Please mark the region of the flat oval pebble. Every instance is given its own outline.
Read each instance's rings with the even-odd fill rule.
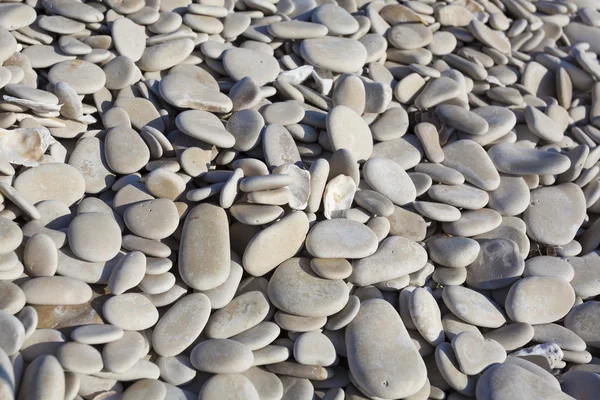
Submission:
[[[306,238],[309,228],[309,222],[305,213],[301,211],[296,211],[286,216],[272,225],[256,234],[249,242],[243,255],[243,265],[245,270],[249,273],[255,276],[261,276],[275,268],[282,262],[294,256],[301,248]],[[278,252],[271,252],[267,250],[273,245],[277,245]]]
[[[79,343],[96,345],[94,344],[101,344],[108,343],[119,340],[123,337],[124,333],[122,329],[109,324],[90,324],[92,325],[87,325],[76,328],[71,334],[71,338]]]
[[[396,205],[404,205],[415,200],[416,196],[416,190],[412,181],[402,167],[393,161],[383,158],[372,158],[364,165],[364,176],[369,186],[389,199]]]
[[[20,286],[23,291],[29,304],[48,305],[69,305],[84,304],[92,298],[92,290],[87,284],[78,280],[66,277],[56,276],[50,276],[48,277],[40,277],[29,280]]]
[[[402,398],[414,394],[424,385],[427,374],[425,365],[415,348],[398,314],[390,304],[381,299],[373,299],[362,303],[361,309],[356,317],[346,330],[346,342],[349,367],[355,381],[365,390],[375,396],[383,398]]]
[[[125,330],[141,331],[155,325],[159,317],[157,310],[146,297],[140,294],[131,293],[124,294],[112,297],[105,302],[103,306],[103,314],[109,323]]]
[[[319,317],[335,314],[343,308],[348,300],[348,289],[342,280],[326,280],[314,275],[306,258],[293,258],[279,265],[268,285],[269,300],[281,310],[292,314],[310,317]]]
[[[198,398],[200,400],[212,400],[220,398],[226,392],[229,399],[236,399],[259,400],[260,398],[256,389],[250,380],[243,375],[239,374],[217,374],[208,380],[203,386]]]
[[[110,260],[118,254],[121,246],[121,231],[117,223],[114,218],[108,217],[104,213],[92,212],[78,215],[70,222],[68,235],[69,239],[69,246],[72,252],[83,260],[94,262],[104,262]]]
[[[229,229],[225,212],[220,207],[204,204],[195,207],[188,213],[183,228],[179,255],[179,271],[183,280],[194,289],[205,290],[211,289],[225,282],[229,274],[230,266],[229,237]],[[211,232],[209,236],[205,236],[207,232]]]
[[[312,256],[322,258],[364,258],[374,253],[377,249],[378,240],[374,232],[366,226],[358,222],[352,220],[338,219],[332,219],[319,222],[311,229],[306,239],[306,247],[308,251]]]
[[[223,68],[232,79],[238,81],[247,76],[251,77],[259,87],[276,79],[279,73],[279,66],[276,59],[273,56],[253,50],[240,48],[233,48],[224,52],[222,60]]]
[[[269,304],[267,301],[266,295],[259,291],[249,291],[236,297],[228,304],[213,314],[207,323],[205,331],[206,335],[211,338],[229,338],[246,331],[251,328],[259,324],[265,317],[269,311]]]
[[[127,208],[123,216],[126,225],[136,235],[150,239],[163,239],[171,235],[177,228],[179,224],[179,214],[175,204],[171,199],[160,198],[162,199],[151,200],[135,204]]]
[[[394,279],[416,272],[424,266],[427,260],[427,255],[423,247],[418,244],[414,241],[400,236],[391,236],[382,241],[381,245],[373,255],[354,261],[353,266],[352,274],[348,277],[348,281],[360,286],[364,286]]]
[[[204,294],[198,293],[194,293],[186,296],[181,299],[170,308],[168,312],[163,315],[154,328],[152,336],[152,341],[153,349],[160,355],[166,357],[178,355],[186,348],[193,343],[195,339],[199,336],[208,320],[210,309],[210,300]]]
[[[362,120],[358,114],[348,107],[340,105],[335,107],[328,113],[327,120],[327,128],[328,136],[332,146],[332,150],[337,150],[341,148],[347,148],[357,161],[367,160],[372,155],[373,143],[370,130],[367,124]]]
[[[55,163],[48,163],[28,170],[21,174],[15,179],[14,188],[20,192],[29,201],[34,204],[44,200],[58,200],[69,206],[83,197],[86,185],[84,178],[77,169],[67,164]]]
[[[0,347],[7,355],[11,356],[18,352],[23,344],[25,337],[25,331],[23,325],[18,318],[1,309],[0,311],[0,331],[3,335],[0,335]]]
[[[513,285],[510,290],[506,299],[506,311],[508,315],[513,321],[520,322],[526,322],[534,325],[554,322],[564,317],[570,310],[575,300],[575,294],[572,287],[564,280],[559,278],[542,276],[532,276],[534,277],[523,278]]]
[[[340,73],[352,73],[357,71],[365,64],[367,57],[367,51],[363,44],[358,41],[353,39],[326,36],[321,38],[316,38],[303,40],[300,48],[302,57],[309,63],[317,67]]]
[[[17,224],[10,220],[2,217],[0,217],[0,254],[8,253],[13,251],[19,247],[23,239],[23,234],[21,230]]]
[[[464,175],[467,181],[477,187],[488,191],[495,190],[500,184],[500,177],[491,159],[482,147],[478,144],[469,140],[460,140],[443,147],[445,157],[444,158],[443,164],[447,166],[455,169]]]
[[[252,353],[244,344],[228,339],[209,339],[195,346],[190,356],[190,360],[193,366],[200,371],[221,374],[219,373],[233,374],[247,371],[251,367],[254,358]]]
[[[81,60],[74,60],[70,61],[63,61],[56,64],[52,67],[48,73],[48,79],[53,84],[63,81],[67,83],[79,94],[90,94],[99,91],[104,85],[106,81],[106,74],[97,66],[89,62]]]
[[[518,280],[523,273],[525,265],[523,259],[521,258],[517,244],[511,240],[505,239],[491,239],[487,240],[479,240],[480,248],[479,254],[474,262],[467,266],[467,284],[474,289],[492,290],[509,286]]]
[[[479,257],[480,246],[479,242],[469,238],[457,237],[437,237],[427,242],[427,247],[430,259],[435,262],[444,266],[452,268],[462,268],[466,267],[475,261]]]
[[[126,371],[133,367],[145,353],[146,342],[143,335],[138,332],[132,331],[127,331],[122,333],[122,337],[113,341],[106,343],[102,350],[102,358],[105,369],[115,373],[121,373]]]
[[[571,164],[570,160],[564,155],[552,152],[547,152],[533,149],[529,149],[518,145],[508,143],[504,143],[493,146],[488,153],[499,172],[517,175],[557,175],[567,171]]]
[[[57,359],[66,370],[78,373],[89,374],[95,373],[101,371],[103,367],[102,355],[92,346],[75,342],[68,342],[60,347],[57,353]]]
[[[477,326],[495,328],[502,326],[506,321],[498,305],[494,301],[475,291],[461,286],[446,286],[443,291],[443,301],[453,314],[466,322]]]

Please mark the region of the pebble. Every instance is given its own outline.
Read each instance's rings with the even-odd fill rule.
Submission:
[[[39,3],[0,3],[0,85],[5,91],[0,118],[0,354],[0,397],[10,399],[286,399],[397,398],[416,399],[594,398],[598,384],[594,347],[600,346],[597,323],[598,269],[596,151],[600,70],[596,64],[599,21],[592,2],[477,2],[328,3],[300,0],[227,2],[178,0],[87,3],[70,0],[44,0]]]
[[[562,279],[548,276],[533,276],[522,279],[512,286],[506,298],[506,312],[511,319],[516,322],[525,322],[533,325],[538,324],[544,324],[554,322],[564,317],[568,313],[575,301],[575,294],[573,289],[568,282]]]
[[[384,398],[400,398],[412,395],[421,389],[425,382],[427,374],[425,365],[415,348],[398,314],[390,304],[381,299],[373,299],[362,303],[359,313],[346,329],[346,342],[349,368],[355,382],[373,396]]]
[[[378,240],[374,232],[366,226],[356,221],[343,219],[332,219],[319,222],[315,224],[306,237],[306,246],[307,250],[313,257],[324,258],[351,258],[356,259],[366,257],[374,253],[377,249]]]

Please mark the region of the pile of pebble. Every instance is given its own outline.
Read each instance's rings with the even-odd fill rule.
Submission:
[[[600,66],[600,6],[596,0],[198,0],[27,0],[0,2],[0,400],[358,400],[369,399],[444,400],[598,399],[600,388]]]

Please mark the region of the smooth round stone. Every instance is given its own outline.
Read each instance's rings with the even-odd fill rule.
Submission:
[[[13,283],[8,281],[0,281],[0,309],[12,315],[18,313],[25,305],[26,301],[26,297],[24,293],[20,288],[20,287]]]
[[[569,282],[574,278],[575,273],[574,269],[568,261],[560,258],[548,256],[539,256],[528,259],[525,263],[525,266],[523,276],[527,277],[532,276],[551,276],[564,279],[565,281]],[[577,295],[577,289],[575,288]]]
[[[348,281],[359,286],[365,286],[398,278],[415,272],[421,269],[427,261],[427,254],[424,248],[414,241],[405,237],[397,236],[392,236],[385,239],[375,253],[372,255],[353,262],[353,271]]]
[[[361,190],[355,193],[354,200],[358,205],[366,210],[372,214],[380,216],[387,217],[393,214],[394,210],[394,206],[392,202],[386,197],[379,193],[371,190]]]
[[[261,109],[262,115],[266,124],[277,123],[284,125],[293,125],[299,123],[304,116],[305,112],[303,108],[295,101],[288,101],[284,102],[276,103],[267,106]]]
[[[33,276],[52,276],[56,273],[58,264],[58,252],[53,240],[47,235],[41,233],[32,236],[26,243],[23,256],[23,263],[27,273]]]
[[[121,399],[124,400],[141,400],[139,399],[155,400],[164,399],[167,394],[167,390],[165,384],[159,380],[151,379],[141,379],[132,385],[123,392]]]
[[[483,209],[479,210],[462,212],[459,220],[452,222],[446,222],[442,224],[444,232],[457,236],[462,236],[469,237],[486,233],[491,231],[499,226],[502,222],[502,218],[500,214],[494,210],[488,209]]]
[[[477,334],[470,332],[462,332],[453,339],[452,344],[459,365],[462,371],[468,375],[476,375],[481,372],[490,365],[503,363],[506,358],[506,351],[500,343],[492,339],[484,338]]]
[[[85,191],[92,194],[99,193],[105,190],[115,182],[115,174],[109,170],[106,160],[103,142],[97,138],[93,137],[80,139],[69,158],[69,164],[77,169],[81,174],[85,181]]]
[[[186,355],[182,355],[174,357],[159,357],[156,364],[159,366],[162,379],[172,385],[183,385],[192,381],[195,376],[196,376],[197,372],[194,368]]]
[[[154,200],[150,200],[132,205],[125,210],[124,217],[124,221],[128,228],[135,234],[145,238],[158,240],[169,237],[177,228],[179,224],[179,214],[175,203],[169,199],[162,198]]]
[[[510,363],[504,363],[506,364],[493,366],[485,371],[477,382],[476,393],[478,399],[486,400],[490,400],[498,398],[514,398],[516,393],[524,393],[535,398],[565,398],[560,389],[548,384],[544,379],[534,372],[528,370],[523,367]]]
[[[51,276],[49,277],[40,277],[31,279],[23,283],[21,287],[27,299],[27,303],[31,304],[46,305],[70,305],[83,304],[89,301],[92,297],[92,290],[86,283],[72,278],[57,276]]]
[[[599,257],[597,253],[591,252],[582,257],[572,257],[564,259],[569,263],[573,272],[573,277],[570,282],[574,289],[577,296],[585,299],[596,296],[599,290],[597,274],[598,272],[598,263]]]
[[[7,355],[12,356],[20,350],[23,344],[25,337],[25,330],[23,325],[18,318],[3,310],[0,310],[0,349],[4,351]]]
[[[44,8],[52,11],[52,13],[60,15],[87,23],[93,23],[102,21],[104,19],[102,12],[91,6],[71,0],[44,0],[43,3]]]
[[[500,175],[500,186],[495,190],[489,193],[490,199],[488,206],[497,211],[502,215],[511,216],[518,215],[525,211],[529,205],[530,197],[530,191],[525,181],[522,177],[505,175]]]
[[[225,113],[231,111],[233,106],[232,101],[225,95],[216,90],[213,86],[187,76],[182,74],[174,73],[167,76],[161,80],[159,85],[161,96],[168,102],[179,108],[188,108],[201,110],[210,112]]]
[[[17,42],[13,35],[5,28],[0,28],[0,44],[2,49],[0,52],[0,61],[4,63],[7,60],[17,51]]]
[[[483,190],[490,191],[497,189],[500,184],[500,177],[492,161],[483,148],[478,144],[470,140],[459,140],[443,147],[445,157],[442,163],[447,166],[456,170],[464,175],[466,181]]]
[[[22,377],[22,383],[20,396],[25,398],[55,400],[64,399],[65,393],[65,374],[58,360],[52,355],[42,355],[30,363],[27,367]]]
[[[451,105],[443,105],[436,108],[436,113],[444,123],[456,129],[472,135],[482,135],[487,133],[489,129],[489,125],[485,119],[470,111],[459,106]]]
[[[23,240],[23,233],[17,224],[10,220],[2,217],[0,217],[0,254],[5,254],[13,251],[17,249],[20,245]]]
[[[475,291],[461,286],[448,286],[443,289],[442,297],[444,302],[451,312],[462,320],[468,323],[476,326],[492,328],[497,328],[503,325],[506,321],[501,311],[500,306],[490,299]]]
[[[300,316],[315,317],[329,316],[336,313],[343,309],[348,300],[349,291],[343,280],[329,280],[320,278],[311,270],[309,260],[304,258],[292,258],[282,263],[275,271],[269,283],[268,288],[269,299],[279,310]]]
[[[208,112],[200,110],[190,110],[180,113],[176,118],[176,126],[184,133],[192,137],[223,148],[231,148],[235,143],[235,137],[227,131],[218,117]]]
[[[474,377],[470,377],[461,371],[454,351],[450,343],[441,343],[436,349],[432,367],[438,370],[445,385],[457,390],[457,393],[465,395],[473,395],[477,381]]]
[[[14,188],[33,204],[46,200],[58,200],[69,206],[83,197],[86,185],[84,178],[77,169],[67,164],[57,163],[50,163],[48,164],[42,164],[37,167],[26,170],[17,177],[14,182]]]
[[[517,119],[514,113],[509,109],[503,107],[493,106],[485,106],[474,109],[472,112],[487,121],[489,128],[484,135],[475,135],[461,134],[461,139],[463,136],[482,145],[483,146],[491,143],[507,135],[515,126],[517,122]]]
[[[264,400],[274,400],[281,399],[283,395],[283,385],[279,377],[272,373],[263,370],[257,367],[253,367],[242,374],[252,382],[258,393],[260,398]]]
[[[145,166],[148,162],[150,158],[150,152],[146,144],[137,132],[129,127],[122,125],[108,130],[105,140],[104,149],[107,163],[111,170],[119,174],[128,174],[136,172]]]
[[[179,252],[179,272],[183,281],[192,288],[199,290],[207,290],[212,289],[222,284],[226,281],[230,271],[230,250],[229,227],[226,213],[222,208],[209,204],[200,204],[192,209],[187,216],[182,231]],[[212,232],[208,237],[205,232]]]
[[[451,53],[455,49],[457,44],[457,40],[455,36],[449,32],[442,31],[438,31],[433,34],[432,40],[427,47],[428,49],[433,55],[440,56]]]
[[[488,154],[499,172],[517,175],[558,175],[568,170],[571,164],[570,160],[567,156],[549,151],[543,151],[532,149],[516,144],[507,143],[503,143],[494,146],[489,150]]]
[[[106,76],[106,88],[112,90],[121,90],[137,80],[140,72],[136,65],[129,57],[123,56],[117,56],[106,64],[103,69]]]
[[[210,378],[204,385],[198,396],[198,400],[211,400],[224,399],[223,395],[226,394],[225,400],[259,400],[260,398],[256,388],[255,388],[250,379],[240,374],[219,374]]]
[[[137,62],[142,56],[146,47],[144,27],[137,24],[128,18],[119,18],[112,23],[111,30],[114,46],[120,56],[125,56],[135,62]]]
[[[234,149],[240,151],[247,151],[255,147],[259,143],[261,131],[265,124],[263,117],[258,111],[251,109],[237,111],[229,118],[226,124],[226,128],[235,138]]]
[[[417,351],[396,310],[386,301],[379,299],[372,299],[362,303],[359,313],[346,329],[345,339],[348,359],[348,364],[354,380],[362,389],[374,396],[382,398],[404,398],[418,392],[426,382],[427,372],[424,363]]]
[[[276,22],[268,25],[267,30],[274,37],[282,39],[306,39],[323,37],[327,35],[328,31],[327,27],[318,23],[314,23],[297,20],[288,20],[284,21]]]
[[[190,360],[193,366],[200,371],[219,374],[223,373],[228,374],[234,374],[244,372],[251,368],[254,358],[252,352],[244,344],[228,339],[209,339],[195,346],[190,356]]]
[[[124,109],[130,118],[132,126],[139,131],[147,125],[158,130],[158,131],[163,132],[165,128],[163,120],[160,114],[152,102],[144,98],[136,97],[120,97],[114,102],[114,106]],[[135,150],[139,151],[143,149],[138,148]]]
[[[436,301],[429,291],[423,288],[416,288],[412,293],[409,299],[409,312],[414,324],[419,332],[425,340],[435,346],[445,341],[445,335],[442,324],[441,313]]]
[[[144,254],[138,251],[134,251],[123,256],[117,263],[110,275],[108,282],[108,288],[112,294],[118,295],[138,285],[144,277],[146,270],[146,258]]]
[[[462,268],[466,267],[472,263],[477,259],[480,249],[480,243],[470,238],[456,237],[436,237],[427,242],[428,253],[431,260],[446,267],[455,268]]]
[[[235,204],[230,209],[231,215],[236,219],[246,225],[263,225],[274,221],[284,215],[284,211],[281,207],[272,205]]]
[[[505,325],[505,326],[485,333],[484,338],[494,340],[501,344],[506,351],[511,351],[516,350],[524,346],[532,340],[534,333],[534,329],[530,324],[524,323],[513,323]]]
[[[349,258],[354,259],[366,257],[374,253],[377,249],[378,241],[377,237],[373,231],[365,225],[356,221],[345,219],[332,219],[316,223],[311,230],[306,238],[306,249],[313,257],[324,258]]]
[[[24,4],[2,4],[0,7],[0,27],[10,31],[24,28],[32,24],[36,18],[36,12],[31,6]]]
[[[193,293],[184,297],[172,306],[162,317],[153,330],[152,343],[153,349],[161,356],[166,357],[178,355],[196,340],[204,328],[210,314],[210,301],[208,297],[201,293]]]
[[[468,185],[449,185],[437,184],[431,186],[428,191],[429,197],[433,200],[454,206],[459,208],[463,208],[469,210],[478,210],[486,206],[489,200],[489,196],[487,192]]]
[[[261,276],[275,268],[284,261],[295,255],[302,247],[309,229],[309,223],[308,218],[304,212],[296,211],[286,216],[279,221],[262,230],[251,239],[246,248],[243,255],[243,265],[245,270],[253,276]],[[268,250],[275,247],[279,250],[275,252]]]
[[[20,262],[17,254],[14,250],[6,253],[0,253],[0,272],[3,272],[11,270],[14,267]],[[19,244],[17,244],[18,248]]]
[[[102,355],[92,346],[75,342],[68,342],[59,347],[57,354],[57,358],[64,369],[72,372],[86,374],[93,374],[101,371],[103,367]]]
[[[252,290],[236,297],[228,304],[214,313],[209,320],[206,326],[205,332],[208,337],[224,339],[234,336],[246,331],[262,322],[267,315],[270,307],[265,295],[259,291]]]
[[[542,324],[533,326],[533,334],[532,341],[539,343],[556,343],[563,349],[569,351],[585,351],[586,347],[586,342],[573,331],[563,326],[552,323],[548,324]]]
[[[395,162],[385,158],[378,157],[369,159],[363,168],[363,174],[365,179],[371,188],[380,193],[392,201],[395,205],[404,205],[414,201],[416,197],[416,189],[410,178],[403,168]]]
[[[564,322],[564,326],[585,341],[588,346],[596,347],[600,347],[600,335],[598,335],[598,322],[595,317],[600,309],[600,302],[596,301],[587,301],[582,304],[575,306],[566,317]]]
[[[354,73],[360,70],[367,60],[367,51],[363,44],[356,40],[352,39],[329,36],[319,38],[307,39],[302,41],[300,48],[301,55],[308,63],[316,67],[336,73]]]
[[[424,217],[435,221],[446,222],[451,222],[460,219],[461,213],[458,209],[450,205],[443,204],[439,203],[422,201],[417,201],[413,203],[413,205],[416,211]]]
[[[158,320],[159,315],[157,310],[145,296],[137,293],[128,293],[112,297],[105,302],[102,309],[104,317],[108,322],[122,329],[137,331],[147,329],[155,325]]]
[[[280,68],[276,59],[272,56],[268,54],[244,48],[233,48],[224,52],[222,58],[223,68],[232,79],[238,81],[245,77],[249,77],[253,79],[259,87],[275,80],[279,74]]]
[[[300,162],[300,155],[296,144],[290,132],[281,124],[271,124],[266,126],[262,133],[262,137],[264,158],[268,167],[271,169],[275,168],[284,164],[295,164]]]
[[[71,338],[78,343],[88,344],[92,345],[110,343],[118,340],[123,337],[124,333],[122,329],[112,325],[106,324],[92,324],[90,325],[86,325],[79,327],[72,331]]]
[[[476,260],[467,267],[467,284],[474,289],[491,290],[498,289],[509,286],[516,282],[522,274],[524,270],[524,260],[521,258],[517,244],[511,240],[505,239],[491,239],[489,240],[479,240],[480,247],[480,251]]]
[[[122,373],[132,368],[140,359],[145,353],[146,342],[143,335],[134,331],[127,331],[123,333],[122,337],[118,339],[105,344],[102,351],[102,357],[105,369],[111,372],[118,373]]]
[[[530,323],[534,325],[554,322],[564,317],[568,313],[575,301],[575,294],[573,289],[568,282],[559,278],[542,276],[534,276],[521,279],[511,287],[505,302],[506,310],[507,314],[513,321]]]
[[[345,279],[351,275],[352,271],[352,266],[347,260],[343,259],[329,259],[313,258],[310,264],[311,268],[317,275],[326,279]]]
[[[335,4],[323,4],[315,9],[311,17],[312,22],[320,24],[326,27],[330,36],[342,36],[354,34],[359,30],[359,22],[347,11],[343,8]]]
[[[38,21],[39,27],[49,32],[68,35],[69,34],[73,34],[85,29],[85,24],[81,22],[77,21],[61,16],[42,16]]]
[[[304,365],[311,365],[328,366],[334,363],[337,357],[335,349],[330,339],[322,333],[314,331],[301,334],[295,341],[293,350],[296,361]]]
[[[338,105],[331,109],[327,115],[326,123],[328,137],[332,146],[333,151],[343,148],[347,149],[357,161],[361,162],[369,159],[372,155],[373,141],[369,127],[365,121],[354,111],[350,108],[342,105]]]
[[[72,60],[68,61],[63,61],[56,64],[48,71],[48,80],[53,84],[63,81],[67,83],[80,95],[96,93],[103,88],[106,82],[106,76],[102,69],[96,65],[86,61],[80,60]]]
[[[552,245],[565,245],[573,240],[580,226],[583,222],[586,208],[583,193],[579,187],[571,182],[555,186],[538,188],[531,192],[530,206],[524,212],[523,219],[527,226],[527,235],[532,239],[540,243]]]
[[[234,340],[244,344],[253,351],[260,349],[273,342],[280,334],[281,330],[275,322],[263,321],[257,325],[230,338],[232,340]]]
[[[154,196],[160,198],[165,198],[174,201],[185,191],[185,182],[182,177],[175,173],[170,171],[166,168],[157,168],[149,173],[146,177],[145,188]]]
[[[563,380],[561,386],[564,392],[574,398],[587,399],[593,399],[597,391],[600,387],[600,378],[596,373],[588,371],[580,371],[574,370],[568,372],[562,376]]]
[[[410,24],[399,24],[393,27],[389,32],[387,36],[389,43],[397,49],[408,50],[421,48],[427,46],[433,39],[433,33],[427,26],[417,23]]]
[[[146,48],[144,51],[142,56],[137,63],[138,67],[143,71],[160,71],[165,70],[180,64],[184,60],[191,54],[195,46],[194,42],[190,39],[184,38],[182,39],[176,39],[154,45]]]
[[[117,255],[121,247],[121,231],[118,224],[113,218],[108,217],[103,213],[93,212],[77,215],[72,221],[68,229],[69,246],[72,252],[78,257],[86,261],[97,262],[105,262],[110,260]]]

